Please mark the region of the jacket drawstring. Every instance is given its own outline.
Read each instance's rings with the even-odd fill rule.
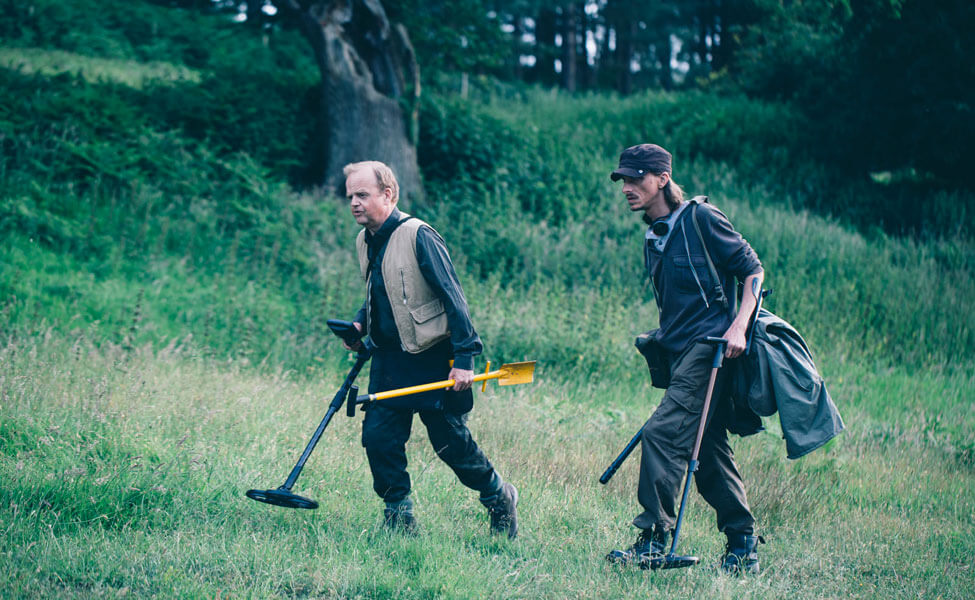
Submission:
[[[705,304],[706,308],[710,307],[704,290],[697,274],[690,254],[688,240],[687,240],[685,228],[682,225],[681,230],[690,269],[698,286],[702,298]]]

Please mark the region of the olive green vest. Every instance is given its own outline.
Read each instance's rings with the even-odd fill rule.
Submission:
[[[427,224],[415,217],[404,222],[395,229],[387,243],[381,267],[386,290],[403,349],[412,354],[423,352],[450,335],[446,313],[442,301],[438,298],[421,273],[416,256],[416,238],[419,228]],[[371,284],[368,269],[368,253],[364,228],[357,236],[356,245],[361,274],[367,284],[367,315],[366,332],[370,331]],[[410,216],[403,212],[403,218]]]

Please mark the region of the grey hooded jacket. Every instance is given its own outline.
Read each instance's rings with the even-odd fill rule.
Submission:
[[[820,448],[844,429],[844,424],[813,361],[807,345],[795,329],[787,322],[762,308],[756,320],[751,352],[739,358],[732,385],[736,426],[728,428],[742,436],[762,430],[760,417],[773,415],[777,410],[789,459],[796,459]]]

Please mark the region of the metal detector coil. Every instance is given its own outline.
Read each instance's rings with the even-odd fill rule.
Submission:
[[[641,556],[637,564],[641,570],[661,570],[690,567],[699,563],[699,558],[695,556],[683,556],[672,554],[652,556]],[[627,563],[632,560],[632,556],[629,551],[619,550],[614,550],[606,557],[610,562]]]
[[[295,494],[282,486],[275,489],[260,490],[254,489],[249,490],[245,493],[247,497],[257,501],[287,508],[316,509],[319,504],[313,500]]]

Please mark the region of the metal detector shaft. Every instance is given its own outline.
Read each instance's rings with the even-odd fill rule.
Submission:
[[[604,472],[598,481],[602,484],[607,484],[614,475],[640,442],[642,434],[642,427],[633,437],[624,449]]]
[[[371,354],[367,350],[359,352],[356,362],[348,374],[340,388],[336,393],[325,415],[302,454],[297,463],[292,470],[282,488],[290,491],[312,451],[315,447],[333,416],[340,408],[348,393],[349,389],[363,366],[369,359]]]
[[[673,556],[676,550],[680,531],[689,493],[692,474],[697,470],[699,453],[708,419],[712,396],[717,375],[722,363],[727,340],[720,338],[708,337],[706,342],[715,345],[715,352],[705,398],[702,410],[694,447],[688,465],[682,496],[675,527],[669,556]]]
[[[747,356],[750,352],[754,335],[763,301],[765,297],[771,294],[771,290],[759,290],[758,279],[753,279],[752,287],[753,294],[756,299],[756,304],[746,343],[746,347],[743,354]]]

